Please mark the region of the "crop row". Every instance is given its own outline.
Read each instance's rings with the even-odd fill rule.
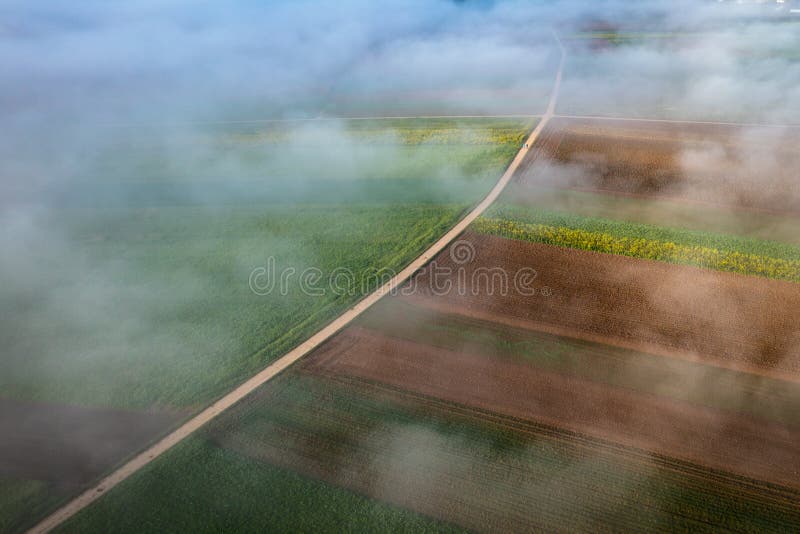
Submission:
[[[437,145],[521,145],[526,135],[526,130],[518,125],[514,127],[448,127],[414,128],[403,127],[395,128],[353,129],[344,129],[343,138],[360,144]],[[280,144],[295,141],[303,142],[304,135],[299,136],[291,129],[270,129],[264,131],[236,134],[229,137],[230,142],[239,143]]]
[[[782,242],[765,239],[677,227],[661,226],[670,222],[664,221],[657,224],[624,221],[593,215],[584,215],[544,209],[538,209],[510,204],[501,204],[491,208],[485,216],[530,223],[535,223],[572,228],[576,228],[626,237],[645,238],[649,240],[673,242],[682,245],[694,245],[758,255],[800,261],[800,247]]]
[[[484,129],[461,129],[457,128],[443,129],[409,129],[396,129],[394,132],[404,144],[414,145],[419,144],[521,144],[525,138],[526,132],[517,128],[508,128],[500,129],[496,128]]]
[[[800,283],[800,261],[743,252],[736,250],[727,250],[695,244],[684,244],[641,237],[634,237],[582,228],[576,228],[510,220],[499,218],[481,218],[474,223],[473,229],[480,233],[496,235],[508,238],[571,248],[702,267],[711,269],[792,281]]]

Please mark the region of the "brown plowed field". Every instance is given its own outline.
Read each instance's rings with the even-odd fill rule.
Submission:
[[[85,485],[122,460],[133,450],[140,449],[172,426],[180,418],[180,414],[144,412],[0,399],[0,474],[17,478],[44,480],[63,488]]]
[[[475,260],[463,266],[454,263],[446,250],[436,258],[437,266],[452,269],[452,282],[455,289],[459,271],[469,287],[477,268],[501,268],[507,273],[512,288],[505,294],[488,294],[485,281],[462,294],[454,289],[443,294],[436,294],[429,269],[415,277],[413,294],[405,296],[421,304],[468,315],[475,313],[485,319],[623,346],[647,352],[673,355],[785,379],[800,380],[800,284],[631,258],[556,247],[492,236],[467,233],[463,238],[475,247]],[[534,268],[538,274],[533,287],[548,287],[553,294],[527,296],[513,289],[513,274],[524,268]]]
[[[548,371],[568,375],[602,384],[668,398],[718,410],[732,411],[800,429],[800,382],[787,381],[676,358],[659,357],[649,353],[523,328],[516,328],[507,324],[432,308],[430,299],[423,302],[428,306],[414,306],[410,300],[397,298],[384,301],[358,323],[389,337],[407,340],[450,351],[466,351],[498,359],[509,359]]]
[[[418,393],[507,415],[550,425],[756,479],[800,489],[800,431],[749,417],[607,386],[535,368],[523,363],[497,359],[464,351],[448,351],[409,341],[385,337],[374,331],[358,327],[351,327],[326,344],[306,367],[317,372],[359,377],[380,382]]]
[[[777,211],[800,212],[800,183],[796,178],[796,170],[800,165],[800,140],[797,133],[782,129],[693,124],[687,125],[665,123],[559,118],[550,122],[539,143],[539,150],[530,152],[515,176],[515,183],[611,193],[669,197],[731,206]]]

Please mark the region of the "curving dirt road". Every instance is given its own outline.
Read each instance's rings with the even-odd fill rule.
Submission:
[[[540,121],[497,183],[482,201],[456,225],[391,280],[366,297],[297,347],[277,360],[195,416],[158,442],[126,463],[86,491],[46,518],[29,531],[38,533],[51,531],[72,516],[92,503],[108,491],[164,453],[304,356],[347,325],[383,297],[400,286],[454,240],[493,203],[508,183],[522,161],[550,119],[554,117],[561,84],[566,52],[559,38],[554,34],[560,50],[561,58],[546,113],[541,117]]]

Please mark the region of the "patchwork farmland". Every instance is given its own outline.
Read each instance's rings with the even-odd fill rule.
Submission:
[[[515,2],[345,3],[335,9],[292,1],[197,7],[179,0],[167,6],[0,7],[0,62],[11,83],[0,84],[0,313],[0,532],[794,532],[800,530],[800,69],[795,3],[667,2]]]
[[[359,528],[378,528],[369,522],[392,512],[386,526],[438,530],[614,529],[641,530],[707,529],[784,530],[800,522],[800,316],[800,287],[793,276],[762,271],[694,258],[653,255],[639,241],[784,261],[793,266],[799,256],[793,228],[800,220],[790,208],[769,210],[767,200],[737,195],[701,201],[676,184],[710,180],[676,164],[677,152],[727,130],[681,125],[679,139],[663,139],[664,127],[641,123],[629,126],[660,132],[655,147],[672,156],[647,160],[636,155],[655,149],[618,132],[619,123],[599,121],[579,152],[558,139],[586,122],[554,118],[497,203],[395,295],[386,297],[353,323],[218,420],[64,524],[67,531],[120,527],[133,530],[141,513],[151,518],[153,528],[201,525],[223,517],[220,528],[243,528],[242,516],[280,524],[285,515],[268,519],[255,510],[228,515],[215,508],[213,495],[194,490],[179,498],[144,491],[164,477],[188,488],[199,472],[215,481],[226,469],[217,462],[247,462],[269,477],[297,476],[328,491],[347,491],[346,509],[360,517]],[[317,507],[303,513],[303,523],[313,529],[330,529],[336,512]],[[531,268],[528,293],[505,287],[491,272],[516,273]],[[763,222],[786,230],[765,241],[753,215],[766,213]],[[652,210],[637,210],[633,200],[651,202]],[[619,175],[628,176],[621,188],[608,183]],[[586,180],[578,187],[564,175]],[[160,498],[170,504],[152,511]],[[541,228],[558,230],[558,240]]]

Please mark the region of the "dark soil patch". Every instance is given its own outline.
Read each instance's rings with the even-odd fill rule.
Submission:
[[[86,485],[134,452],[142,448],[173,426],[183,416],[175,413],[141,412],[58,404],[0,399],[0,466],[0,474],[18,478],[42,480],[63,488]]]

